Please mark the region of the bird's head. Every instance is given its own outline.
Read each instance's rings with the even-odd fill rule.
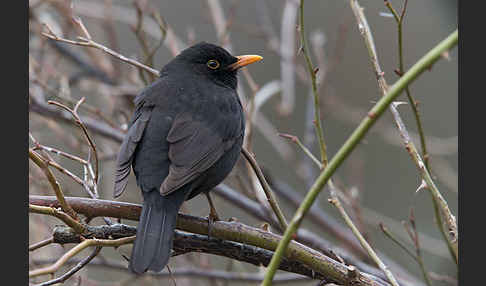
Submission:
[[[188,67],[195,72],[206,75],[212,80],[219,84],[223,84],[232,88],[236,88],[237,82],[237,78],[236,76],[238,69],[252,63],[262,60],[262,57],[257,55],[251,55],[233,56],[223,48],[216,45],[205,42],[201,42],[182,51],[173,61],[175,63],[186,68]]]

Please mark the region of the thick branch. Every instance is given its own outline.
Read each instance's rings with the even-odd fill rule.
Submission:
[[[294,263],[305,265],[314,272],[322,274],[328,281],[344,284],[348,279],[348,267],[328,257],[317,251],[296,242],[291,242],[285,254],[285,259]],[[281,238],[280,236],[266,231],[247,226],[242,223],[217,221],[212,225],[211,232],[211,236],[217,239],[253,246],[273,252]],[[89,217],[105,216],[137,220],[141,210],[141,206],[135,204],[93,199],[68,197],[66,200],[72,206],[74,210]],[[177,228],[180,230],[202,235],[207,235],[208,227],[208,223],[206,219],[180,214],[177,221]],[[30,204],[45,206],[46,205],[57,205],[56,197],[38,196],[29,196],[29,200]],[[359,285],[387,285],[378,278],[362,272],[358,277]],[[267,257],[271,258],[272,254]]]
[[[273,252],[262,248],[235,242],[213,238],[209,238],[204,235],[186,233],[176,230],[174,237],[173,256],[181,253],[196,252],[212,254],[250,263],[258,266],[262,265],[267,265],[271,258]],[[132,226],[121,224],[116,224],[109,226],[104,225],[100,226],[89,226],[89,234],[84,236],[85,239],[90,239],[95,237],[98,239],[108,239],[128,237],[132,236],[136,234],[136,228]],[[315,272],[304,264],[294,261],[290,261],[286,260],[281,266],[280,270],[283,270],[307,276],[314,279],[326,280],[323,275]],[[59,244],[74,243],[80,243],[82,239],[67,226],[57,226],[53,232],[54,242]]]

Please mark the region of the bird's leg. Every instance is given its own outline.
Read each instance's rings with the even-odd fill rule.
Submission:
[[[210,192],[205,192],[210,208],[210,212],[208,216],[208,236],[210,236],[212,225],[214,222],[220,220],[216,210],[213,203],[212,199],[209,193]]]

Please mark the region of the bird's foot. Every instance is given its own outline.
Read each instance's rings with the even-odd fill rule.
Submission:
[[[208,237],[211,238],[211,234],[213,225],[215,222],[220,220],[219,216],[218,215],[215,211],[211,210],[210,214],[208,216]]]

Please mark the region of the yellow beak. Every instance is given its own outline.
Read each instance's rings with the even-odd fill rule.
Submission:
[[[234,70],[259,61],[263,59],[264,58],[258,55],[242,55],[235,58],[239,59],[234,64],[230,65],[230,68]]]

